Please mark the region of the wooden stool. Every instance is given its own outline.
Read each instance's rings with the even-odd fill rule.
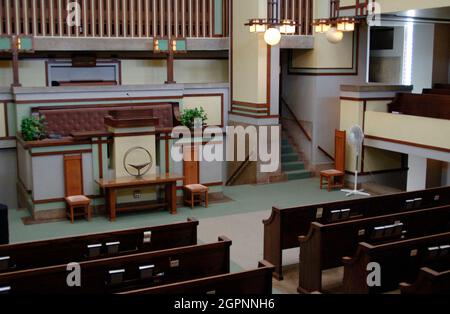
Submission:
[[[184,186],[184,203],[190,205],[192,209],[193,209],[196,203],[202,204],[200,203],[204,202],[205,203],[205,207],[208,208],[208,196],[209,188],[203,185],[199,184],[190,184],[192,185],[188,185]],[[196,196],[198,196],[197,200]],[[203,200],[202,198],[203,195]]]
[[[77,216],[83,216],[89,221],[91,218],[91,205],[90,207],[91,200],[87,197],[82,195],[79,195],[75,196],[69,196],[65,198],[69,211],[66,216],[71,220],[72,225],[74,222],[74,217]],[[77,213],[74,209],[83,209],[83,210],[82,214],[81,212]]]
[[[344,188],[344,183],[345,173],[341,171],[337,170],[327,170],[320,172],[320,189],[322,189],[324,184],[324,179],[327,179],[327,188],[329,192],[330,192],[332,188]],[[338,179],[340,180],[335,180]]]

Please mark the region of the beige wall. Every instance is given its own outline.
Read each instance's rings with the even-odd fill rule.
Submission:
[[[176,60],[174,67],[175,80],[179,83],[217,83],[228,82],[228,60],[220,59],[201,59],[199,60]],[[162,84],[167,80],[166,60],[122,60],[122,85]],[[23,87],[42,87],[46,86],[46,64],[45,60],[22,60],[20,63],[20,81]],[[13,82],[11,65],[11,61],[0,61],[0,86],[10,86]]]
[[[450,6],[450,0],[376,0],[380,4],[382,13],[396,12],[399,11],[412,10],[432,8],[436,8]]]
[[[46,65],[45,60],[21,60],[19,64],[19,69],[20,83],[25,87],[42,87],[46,86]],[[9,86],[13,83],[12,68],[11,61],[0,61],[0,86]]]
[[[206,123],[211,126],[220,126],[222,123],[222,114],[223,116],[222,107],[222,96],[211,96],[205,97],[184,97],[183,102],[182,109],[189,109],[201,107],[204,109],[207,114],[208,118]]]
[[[351,68],[353,64],[353,32],[348,33],[344,33],[344,38],[341,43],[335,44],[329,43],[325,34],[315,34],[314,49],[312,50],[295,50],[293,56],[293,67],[298,68]]]
[[[217,83],[228,82],[228,60],[216,59],[206,60],[176,60],[174,64],[174,72],[175,80],[179,83]],[[122,85],[158,84],[163,84],[167,79],[166,60],[122,60]]]
[[[408,142],[430,146],[450,149],[450,137],[447,135],[450,134],[450,122],[447,120],[395,114],[384,113],[380,112],[366,112],[365,125],[366,134],[374,136]]]
[[[249,19],[257,17],[264,18],[267,14],[267,2],[259,0],[233,0],[233,87],[233,100],[242,102],[263,103],[267,103],[267,94],[266,90],[267,82],[267,47],[262,34],[256,34],[248,32],[248,27],[244,25]]]

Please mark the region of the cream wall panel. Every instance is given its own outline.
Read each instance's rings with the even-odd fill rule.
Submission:
[[[4,103],[0,103],[0,138],[2,137],[6,137],[7,133],[6,126],[6,121],[7,117],[5,115],[5,105]]]
[[[215,59],[208,60],[175,60],[174,65],[174,73],[175,79],[177,83],[223,83],[229,81],[228,76],[228,60],[213,60]]]
[[[264,41],[262,34],[258,34],[250,33],[244,24],[250,19],[256,17],[264,18],[267,14],[267,2],[258,0],[233,0],[233,94],[234,100],[246,102],[259,103],[267,103],[267,94],[266,90],[267,82],[267,46]]]
[[[370,147],[365,147],[364,160],[364,172],[370,172],[387,170],[392,169],[400,169],[402,165],[401,154],[384,150],[382,150]]]
[[[159,84],[163,84],[166,79],[166,60],[121,60],[122,76],[122,85]]]
[[[450,0],[407,0],[409,1],[404,0],[376,0],[380,4],[382,13],[399,12],[397,11],[415,10],[419,9],[436,8],[450,6]]]
[[[45,75],[46,71],[45,69],[46,65],[45,60],[21,60],[19,64],[19,72],[20,82],[23,87],[46,87],[46,79]],[[9,86],[13,83],[12,70],[12,66],[10,61],[0,61],[0,86]]]
[[[367,101],[366,104],[366,110],[369,111],[386,112],[388,111],[388,107],[387,105],[393,101],[389,100],[379,100],[377,101]]]
[[[423,117],[393,114],[378,112],[366,112],[365,124],[366,134],[379,137],[420,144],[425,145],[450,149],[450,137],[447,135],[450,134],[450,120],[427,118]]]
[[[296,68],[352,68],[353,62],[353,52],[354,48],[353,43],[353,32],[348,33],[344,33],[344,38],[341,43],[335,44],[329,43],[324,34],[316,34],[314,44],[314,50],[296,50],[293,55],[292,66]]]
[[[218,96],[212,96],[210,97],[184,97],[183,102],[183,109],[190,109],[194,108],[203,107],[203,108],[207,114],[208,118],[206,122],[209,125],[214,126],[212,125],[219,126],[222,124],[222,114],[223,116],[222,107],[222,97]]]
[[[174,72],[176,83],[217,83],[228,82],[228,60],[215,60],[176,60],[174,64]],[[122,85],[163,84],[167,79],[166,60],[121,60],[122,74]]]

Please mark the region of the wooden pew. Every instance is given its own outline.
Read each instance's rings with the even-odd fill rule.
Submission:
[[[435,84],[434,84],[433,88],[436,89],[450,89],[450,84],[445,84],[437,83]]]
[[[361,294],[386,292],[398,289],[400,281],[413,282],[417,277],[421,267],[443,268],[447,269],[450,264],[450,232],[437,234],[404,240],[395,241],[382,244],[369,244],[364,242],[360,243],[356,255],[352,258],[348,257],[344,257],[344,292],[349,293],[357,293]],[[367,277],[369,273],[366,269],[368,264],[374,262],[380,265],[381,287],[369,287],[367,283]]]
[[[211,244],[197,245],[152,252],[142,253],[82,262],[80,263],[81,277],[81,286],[71,287],[66,282],[70,279],[68,265],[60,265],[0,274],[0,290],[6,290],[11,294],[94,294],[101,294],[112,293],[166,284],[228,273],[230,268],[230,251],[231,241],[225,237],[219,237],[219,241]]]
[[[324,225],[316,222],[312,223],[308,236],[299,236],[300,248],[299,283],[298,290],[301,293],[308,293],[316,290],[321,292],[322,276],[322,270],[342,266],[342,256],[353,256],[357,250],[359,242],[365,242],[376,243],[398,239],[404,237],[413,238],[450,230],[450,205],[445,206],[387,215],[334,223]]]
[[[38,241],[6,245],[0,245],[0,273],[20,270],[89,260],[141,252],[146,252],[192,245],[197,244],[197,230],[199,223],[195,218],[188,218],[186,222],[117,231]]]
[[[400,284],[400,289],[402,294],[450,294],[450,270],[439,272],[429,268],[425,267],[421,269],[419,275],[417,279],[413,284],[403,283]]]
[[[258,267],[258,269],[236,273],[226,274],[214,276],[177,283],[125,292],[121,294],[130,295],[167,294],[178,295],[200,295],[204,294],[227,295],[268,295],[272,294],[272,279],[273,265],[265,261],[260,261]]]
[[[309,230],[311,223],[315,221],[324,224],[338,220],[354,219],[381,215],[398,212],[438,206],[450,204],[450,187],[441,187],[432,189],[371,197],[372,198],[354,199],[342,201],[317,204],[281,209],[273,206],[270,218],[263,221],[264,227],[264,259],[271,263],[275,266],[274,277],[279,280],[283,280],[282,267],[282,250],[299,247],[298,236],[307,234]],[[340,213],[333,212],[343,210],[345,211]],[[346,208],[351,210],[345,213]]]
[[[446,95],[450,95],[450,89],[423,89],[423,94],[431,94]]]
[[[401,114],[441,119],[450,119],[450,98],[448,95],[430,94],[420,94],[398,93],[392,103],[388,104],[388,112],[396,112]]]

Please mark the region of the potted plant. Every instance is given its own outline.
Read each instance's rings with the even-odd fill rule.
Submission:
[[[40,140],[44,138],[45,138],[46,133],[45,132],[45,116],[39,117],[31,116],[33,117],[28,117],[23,119],[21,123],[21,130],[22,136],[25,141],[29,141]]]
[[[182,110],[181,115],[181,124],[189,128],[194,128],[194,124],[196,120],[197,119],[201,121],[203,127],[205,124],[206,119],[207,121],[207,115],[202,106],[201,108],[186,109]]]

